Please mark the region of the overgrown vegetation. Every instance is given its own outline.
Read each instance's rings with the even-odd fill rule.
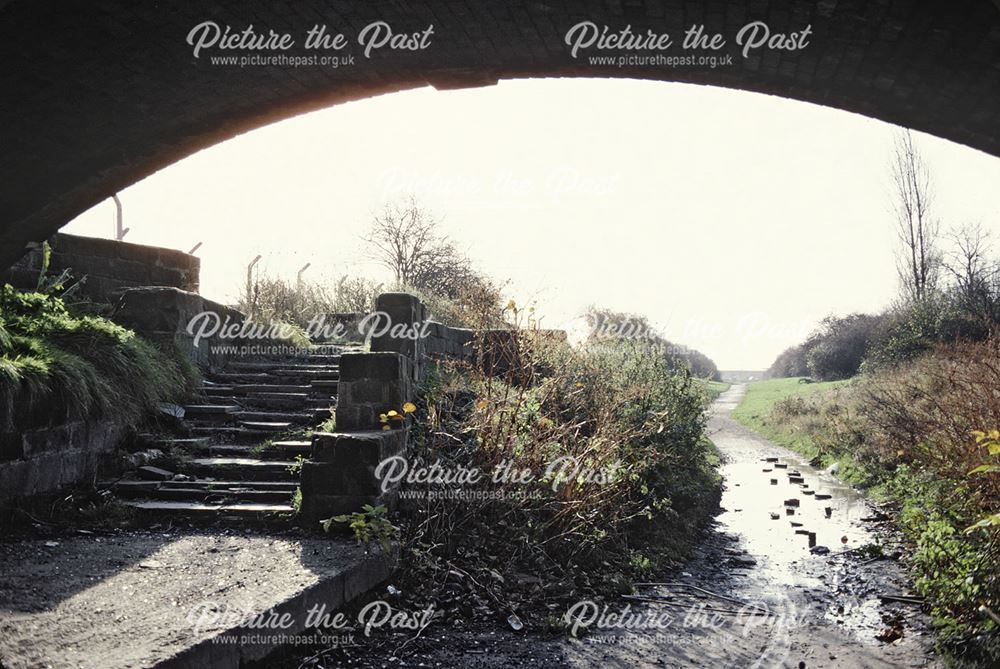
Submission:
[[[408,484],[402,535],[407,557],[406,587],[423,591],[449,613],[461,616],[496,615],[546,618],[539,604],[562,605],[584,593],[627,590],[630,579],[661,570],[683,557],[718,506],[720,487],[714,448],[705,438],[704,386],[646,341],[611,339],[576,348],[529,328],[516,331],[517,366],[498,375],[487,364],[438,366],[428,373],[416,425],[416,467],[437,463],[446,469],[481,472],[476,480]],[[522,316],[512,305],[510,319],[516,323]]]
[[[100,317],[75,313],[58,297],[41,293],[25,293],[5,285],[0,292],[0,431],[15,431],[73,420],[110,417],[132,426],[161,402],[181,400],[194,384],[194,370],[177,356],[162,351],[133,332]]]
[[[259,272],[244,289],[240,298],[240,310],[258,321],[287,324],[299,330],[307,327],[310,320],[317,316],[339,313],[367,313],[373,310],[376,296],[384,289],[382,285],[364,278],[343,276],[329,285],[311,281],[290,281]]]

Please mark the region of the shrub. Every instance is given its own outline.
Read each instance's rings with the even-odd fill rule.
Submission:
[[[427,384],[418,451],[427,462],[440,460],[490,473],[499,467],[533,472],[529,483],[486,480],[475,485],[480,497],[463,501],[427,500],[415,512],[404,537],[420,564],[464,564],[466,569],[481,569],[487,584],[493,582],[487,568],[530,573],[543,568],[552,587],[622,588],[624,575],[643,573],[681,555],[718,507],[719,489],[714,450],[705,437],[705,399],[689,372],[672,368],[668,360],[633,341],[610,341],[578,348],[518,330],[522,369],[511,370],[506,378],[489,377],[465,367],[443,366],[431,372]],[[498,588],[490,597],[506,598],[505,588]],[[490,555],[486,565],[475,558]]]
[[[849,378],[857,373],[863,362],[873,336],[881,322],[881,317],[864,314],[853,314],[845,317],[829,317],[824,320],[820,328],[806,343],[807,352],[806,357],[810,375],[819,380],[837,380]]]
[[[933,348],[935,344],[953,342],[962,340],[977,341],[985,339],[989,334],[989,328],[980,320],[970,316],[955,297],[948,294],[935,294],[920,302],[906,303],[888,312],[872,341],[871,349],[865,364],[865,369],[875,369],[888,367],[911,360]]]

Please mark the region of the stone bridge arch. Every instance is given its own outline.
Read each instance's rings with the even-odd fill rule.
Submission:
[[[0,75],[5,103],[0,111],[0,266],[7,266],[22,253],[26,242],[44,239],[77,214],[145,176],[200,149],[271,122],[337,103],[429,84],[439,88],[480,86],[515,77],[630,77],[730,87],[826,105],[918,129],[1000,156],[1000,4],[995,0],[817,0],[702,0],[694,2],[661,2],[654,0],[405,0],[292,0],[272,2],[238,0],[134,2],[126,0],[0,0]],[[574,58],[564,41],[567,29],[584,20],[616,30],[667,32],[676,39],[693,23],[727,36],[735,64],[724,67],[595,66],[583,54]],[[197,58],[185,40],[193,27],[206,20],[241,31],[251,23],[259,32],[294,33],[299,44],[310,27],[323,23],[352,42],[341,53],[354,55],[356,63],[339,67],[247,67],[212,65],[205,52]],[[756,51],[744,59],[731,40],[743,24],[764,20],[774,33],[791,33],[811,25],[809,46],[798,51]],[[415,33],[434,26],[426,49],[417,51],[378,49],[367,59],[354,39],[372,21],[385,21],[398,33]],[[306,54],[298,45],[286,54]]]

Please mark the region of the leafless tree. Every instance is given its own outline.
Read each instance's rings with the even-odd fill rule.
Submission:
[[[902,245],[897,260],[897,266],[905,296],[911,300],[920,301],[932,294],[938,282],[942,258],[938,249],[939,235],[939,222],[931,215],[932,195],[932,184],[928,167],[914,143],[912,135],[907,129],[896,137],[890,165],[898,236]]]
[[[944,265],[953,281],[955,290],[965,310],[987,322],[997,322],[1000,316],[1000,265],[992,255],[989,231],[984,229],[981,224],[967,224],[951,233],[953,248]]]
[[[400,285],[412,285],[421,268],[430,262],[435,255],[440,253],[442,245],[447,245],[447,241],[438,238],[435,220],[412,198],[405,203],[392,205],[387,203],[381,214],[375,216],[366,240],[373,248],[372,257],[394,273],[395,281]]]
[[[397,286],[415,288],[454,300],[471,289],[487,286],[489,282],[473,268],[469,259],[457,249],[448,238],[440,234],[436,219],[411,197],[405,203],[387,206],[376,216],[366,239],[372,248],[372,257],[393,272]]]

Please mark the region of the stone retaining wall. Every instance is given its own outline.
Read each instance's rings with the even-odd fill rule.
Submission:
[[[241,312],[193,293],[170,287],[144,287],[125,290],[111,318],[122,325],[134,330],[144,337],[161,344],[174,344],[180,352],[187,355],[197,364],[203,367],[215,368],[222,365],[235,354],[221,350],[220,346],[240,345],[240,340],[224,340],[218,335],[202,338],[197,341],[194,333],[188,330],[193,319],[201,314],[214,314],[222,324],[228,319],[231,324],[241,324],[245,317]]]
[[[79,293],[100,303],[114,304],[126,289],[143,286],[167,286],[194,293],[199,290],[200,258],[176,250],[104,239],[57,233],[49,239],[51,253],[48,274],[53,276],[69,269],[74,280],[84,280]],[[17,288],[29,290],[36,287],[43,263],[42,246],[38,244],[9,269],[0,274],[0,283],[10,283]]]
[[[103,456],[114,451],[123,435],[123,428],[109,421],[93,422],[74,422],[58,426],[29,430],[18,433],[0,433],[0,502],[52,491],[94,477]]]

